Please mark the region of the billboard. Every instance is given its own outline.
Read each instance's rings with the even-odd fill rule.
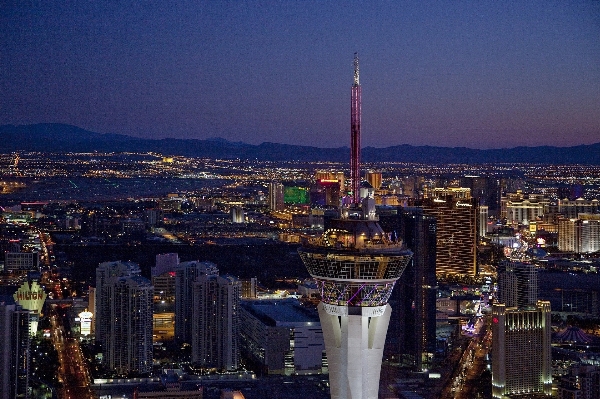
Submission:
[[[309,192],[308,188],[288,186],[284,186],[284,203],[289,204],[309,204]]]

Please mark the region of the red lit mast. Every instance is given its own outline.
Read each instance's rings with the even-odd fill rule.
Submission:
[[[351,151],[350,172],[352,196],[352,203],[357,204],[359,203],[360,187],[360,158],[361,144],[360,140],[361,132],[361,88],[359,80],[359,64],[358,53],[354,53],[354,81],[351,90]]]

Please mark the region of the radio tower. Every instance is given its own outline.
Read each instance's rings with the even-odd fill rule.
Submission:
[[[354,53],[354,79],[351,91],[351,149],[350,172],[352,196],[352,203],[357,204],[359,203],[360,189],[360,160],[361,142],[360,138],[361,134],[361,88],[359,80],[359,62],[358,53]]]

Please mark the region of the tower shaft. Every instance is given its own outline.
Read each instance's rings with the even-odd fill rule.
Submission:
[[[352,202],[356,204],[360,202],[360,162],[361,140],[361,88],[359,80],[359,65],[358,54],[354,53],[354,81],[351,90],[351,151],[350,170],[352,197]]]

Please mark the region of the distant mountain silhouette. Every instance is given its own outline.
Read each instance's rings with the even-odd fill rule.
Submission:
[[[95,133],[75,126],[53,123],[15,126],[11,125],[0,126],[0,153],[8,153],[17,151],[62,152],[156,152],[166,155],[178,155],[198,157],[228,159],[255,159],[269,161],[297,160],[302,161],[322,161],[345,162],[349,159],[350,151],[348,147],[324,148],[272,143],[266,142],[259,145],[252,145],[239,142],[233,143],[221,138],[212,138],[207,140],[183,139],[142,139],[124,135]],[[462,163],[469,164],[492,163],[582,164],[600,164],[600,143],[589,145],[582,145],[570,147],[558,147],[546,146],[483,150],[460,147],[449,148],[443,147],[400,145],[383,148],[363,147],[361,156],[363,162],[414,162],[438,164],[443,163]]]

